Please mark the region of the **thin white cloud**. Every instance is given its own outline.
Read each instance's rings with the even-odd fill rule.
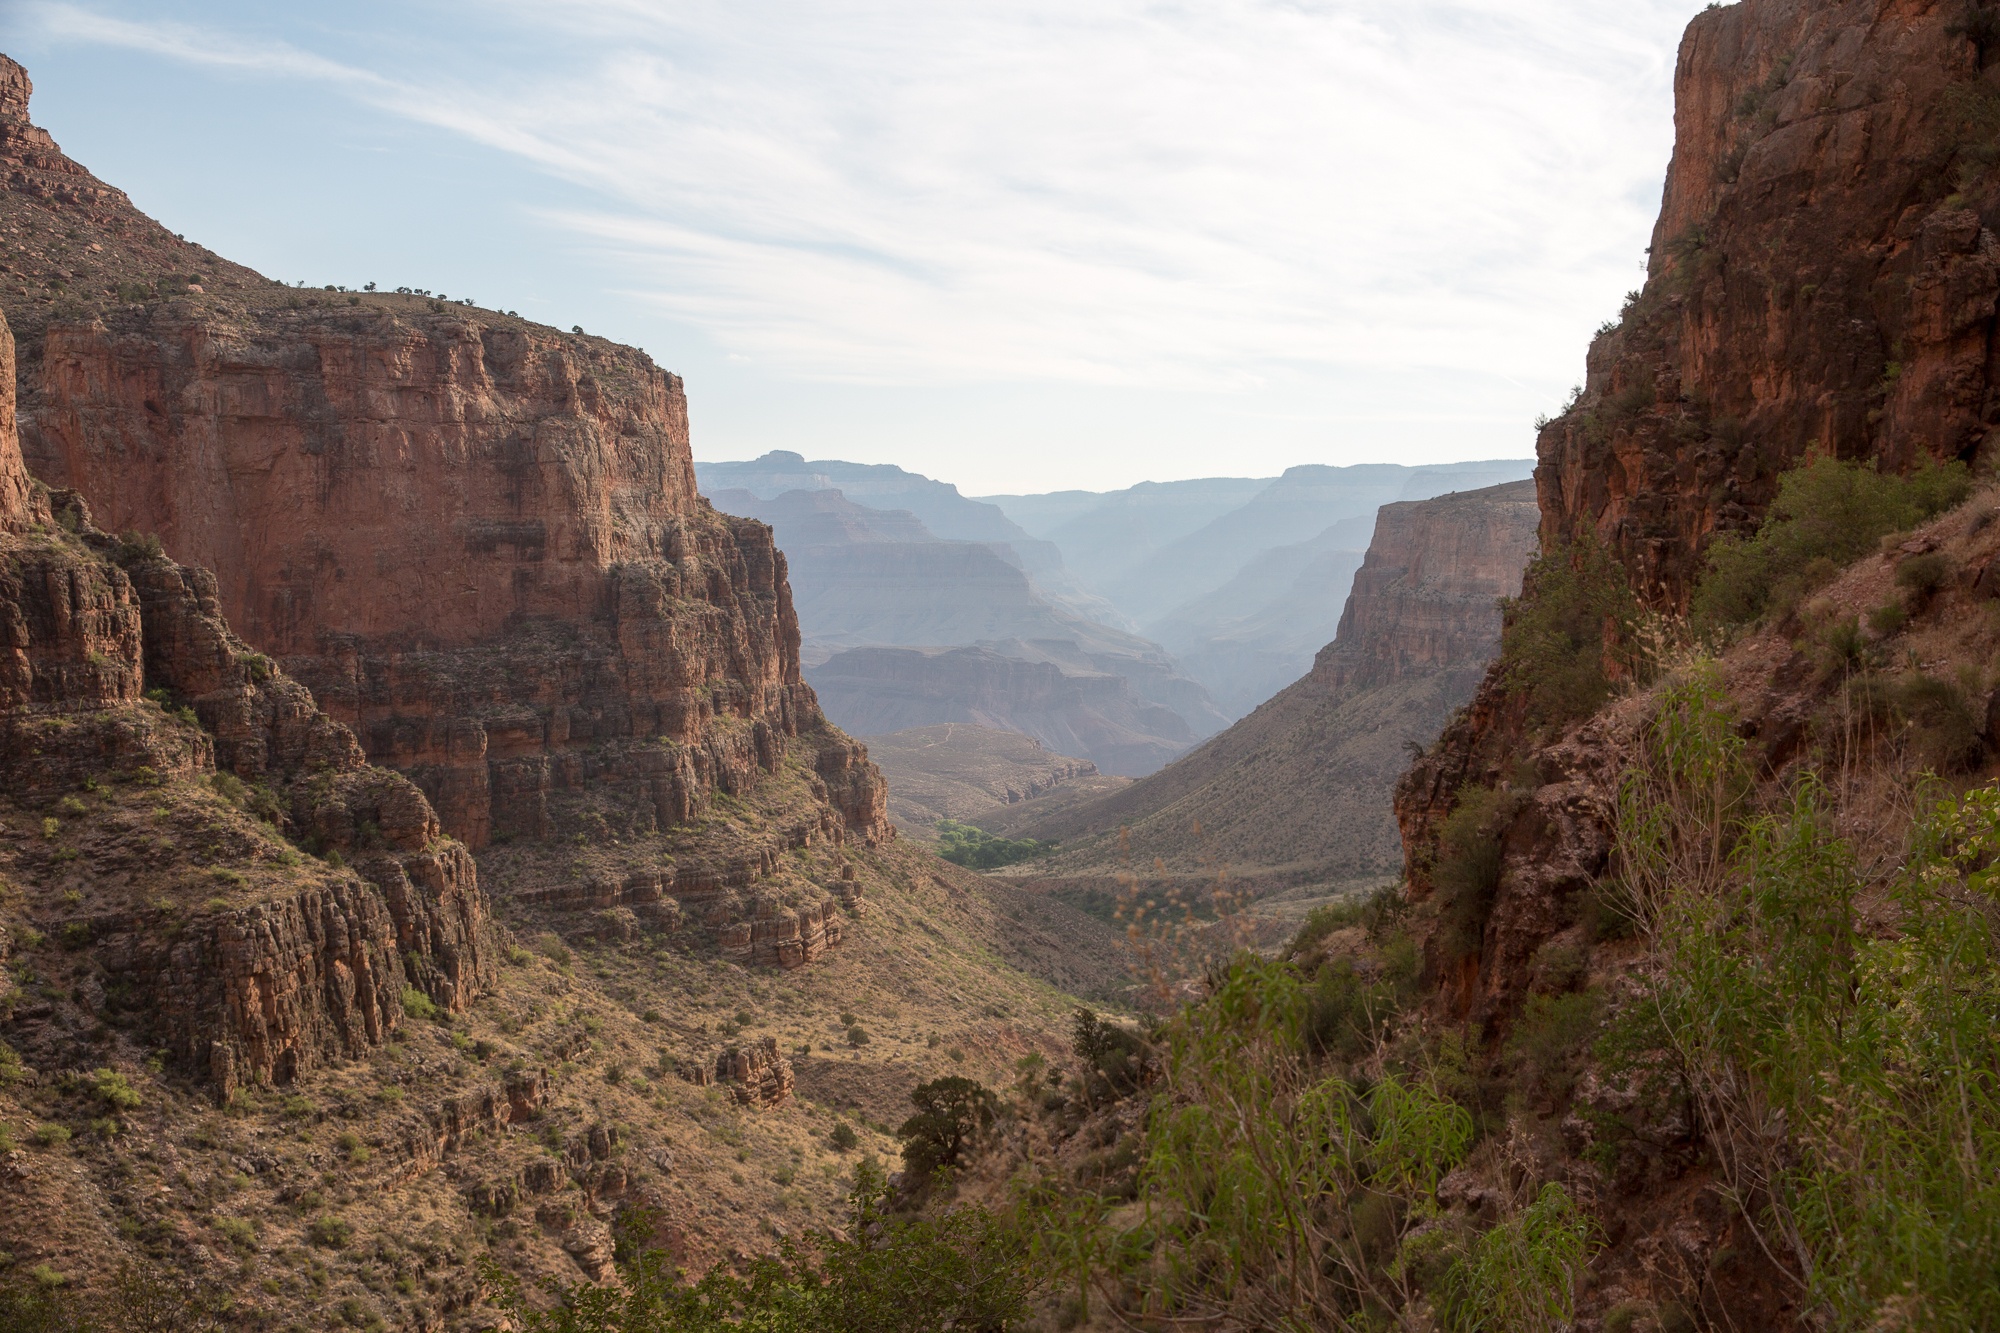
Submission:
[[[868,383],[1031,381],[1251,388],[1291,369],[1466,368],[1540,384],[1571,379],[1581,336],[1632,285],[1670,143],[1669,88],[1676,41],[1689,1],[1499,0],[1107,0],[1089,8],[1040,0],[933,1],[487,0],[462,17],[543,53],[533,64],[401,72],[173,23],[114,21],[72,4],[37,11],[55,36],[147,49],[171,58],[324,80],[376,105],[526,159],[584,190],[545,210],[545,218],[620,261],[635,292],[772,372]]]

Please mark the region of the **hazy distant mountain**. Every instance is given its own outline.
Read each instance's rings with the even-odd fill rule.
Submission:
[[[886,464],[872,465],[836,460],[807,460],[795,452],[779,450],[749,461],[695,462],[697,480],[704,494],[740,489],[768,502],[792,491],[838,490],[850,502],[876,509],[910,512],[936,539],[1005,545],[1012,563],[1024,570],[1047,600],[1078,616],[1131,632],[1139,627],[1090,584],[1067,567],[1059,547],[1026,531],[995,505],[961,496],[956,486]]]
[[[856,503],[836,489],[796,490],[763,500],[746,488],[712,489],[716,508],[771,524],[787,563],[809,676],[845,649],[974,647],[1024,663],[1053,665],[1065,678],[1103,677],[1131,700],[1112,709],[1119,719],[1116,738],[1095,722],[1079,731],[1046,724],[1033,733],[1059,746],[1084,733],[1111,747],[1086,755],[1115,771],[1145,771],[1129,764],[1157,764],[1229,722],[1202,684],[1187,677],[1161,645],[1055,606],[1021,567],[1013,542],[941,541],[909,510],[879,510]],[[857,663],[896,663],[900,658],[863,656],[837,671],[842,683],[825,703],[830,717],[870,733],[932,722],[981,721],[1003,726],[1011,708],[1041,716],[1053,686],[1046,673],[960,669],[978,659],[955,658],[878,682],[862,693],[853,678]],[[1030,690],[1037,702],[1007,701],[995,692],[1016,686]],[[1164,726],[1148,709],[1170,710],[1173,724]],[[973,691],[984,697],[977,710],[968,701]],[[1108,684],[1089,696],[1102,703]]]
[[[1118,492],[1063,491],[1049,494],[981,497],[1000,506],[1010,519],[1061,548],[1065,565],[1094,586],[1104,588],[1143,565],[1154,553],[1246,503],[1271,484],[1272,478],[1212,478],[1161,483],[1145,482]]]

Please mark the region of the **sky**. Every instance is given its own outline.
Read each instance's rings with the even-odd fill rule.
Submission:
[[[905,466],[979,494],[1110,488],[1189,477],[1270,475],[1300,463],[1429,462],[1533,455],[1535,416],[1558,410],[1581,375],[1588,337],[1639,284],[1672,140],[1672,74],[1680,33],[1701,0],[956,0],[349,0],[338,6],[223,0],[0,0],[0,43],[35,79],[34,117],[68,152],[171,229],[280,280],[427,289],[640,346],[685,378],[697,460],[751,458],[770,449]]]

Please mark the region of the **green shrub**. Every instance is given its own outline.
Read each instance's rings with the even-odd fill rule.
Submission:
[[[323,1248],[336,1249],[344,1248],[352,1241],[354,1230],[352,1223],[336,1216],[323,1216],[314,1220],[308,1227],[308,1236],[312,1244]]]
[[[1526,696],[1529,721],[1539,726],[1557,726],[1594,713],[1615,689],[1614,676],[1635,675],[1640,665],[1635,632],[1641,608],[1627,581],[1623,566],[1592,536],[1535,556],[1524,575],[1522,596],[1504,600],[1500,663],[1510,692]]]
[[[96,1100],[117,1110],[128,1110],[138,1107],[141,1103],[140,1094],[132,1088],[126,1076],[106,1068],[100,1068],[93,1071],[90,1077],[90,1093]]]
[[[0,1042],[0,1088],[6,1088],[19,1081],[22,1076],[23,1068],[18,1053],[4,1042]]]
[[[1045,854],[1054,849],[1055,844],[1026,839],[1008,839],[987,833],[983,830],[948,819],[940,819],[936,826],[939,838],[938,854],[943,859],[967,868],[985,870],[1018,863]]]
[[[862,1026],[856,1025],[848,1029],[845,1035],[848,1046],[856,1048],[867,1045],[870,1041],[869,1035]]]
[[[1589,991],[1555,995],[1531,994],[1508,1041],[1506,1052],[1528,1086],[1546,1096],[1560,1098],[1570,1093],[1577,1075],[1572,1062],[1581,1054],[1598,1027],[1602,1001]]]
[[[1939,773],[1958,773],[1976,767],[1984,753],[1984,718],[1958,682],[1911,673],[1895,686],[1895,708],[1914,725],[1920,761]]]
[[[858,1016],[851,1012],[843,1012],[838,1016],[840,1023],[844,1026],[852,1026],[859,1022]]]
[[[217,1215],[210,1219],[211,1226],[239,1251],[246,1253],[256,1252],[257,1247],[257,1231],[254,1223],[248,1218]]]
[[[401,1005],[406,1016],[415,1020],[430,1020],[438,1018],[440,1011],[434,1002],[423,992],[414,987],[405,986],[401,994]]]
[[[830,1142],[836,1150],[843,1152],[853,1149],[859,1141],[858,1135],[853,1126],[844,1120],[835,1125],[830,1135]]]
[[[1516,809],[1511,795],[1494,788],[1471,787],[1460,791],[1457,805],[1441,825],[1431,872],[1432,884],[1440,896],[1445,930],[1440,939],[1456,958],[1480,951],[1486,923],[1498,890],[1503,864],[1500,835]]]
[[[902,1153],[907,1168],[920,1180],[958,1165],[977,1137],[991,1126],[999,1110],[995,1095],[976,1081],[958,1076],[948,1076],[919,1085],[909,1096],[918,1109],[896,1132],[904,1142]]]
[[[1778,494],[1757,533],[1747,540],[1731,533],[1717,537],[1708,548],[1707,571],[1694,590],[1691,607],[1696,623],[1709,629],[1749,623],[1772,611],[1788,615],[1805,594],[1874,548],[1885,534],[1914,526],[1958,504],[1970,494],[1971,477],[1962,463],[1926,464],[1907,476],[1882,475],[1870,465],[1822,457],[1780,476]]]
[[[1892,600],[1868,612],[1868,625],[1881,638],[1890,638],[1901,631],[1908,619],[1908,613],[1900,601]]]
[[[1955,571],[1949,558],[1937,551],[1912,556],[1902,562],[1895,571],[1895,581],[1898,586],[1909,590],[1920,605],[1950,584]]]
[[[68,1143],[72,1136],[71,1131],[65,1126],[49,1122],[43,1122],[28,1136],[31,1142],[44,1147],[55,1147]]]

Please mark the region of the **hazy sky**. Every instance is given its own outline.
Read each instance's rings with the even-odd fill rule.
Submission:
[[[1535,414],[1556,409],[1580,375],[1587,337],[1638,284],[1671,143],[1671,77],[1680,31],[1700,0],[1102,0],[1094,5],[1036,0],[350,0],[337,6],[213,0],[0,0],[0,46],[31,69],[37,118],[69,152],[171,228],[282,280],[422,287],[640,345],[687,379],[697,459],[745,458],[772,448],[909,466],[978,493],[1123,486],[1146,479],[1275,473],[1287,465],[1530,455]]]

